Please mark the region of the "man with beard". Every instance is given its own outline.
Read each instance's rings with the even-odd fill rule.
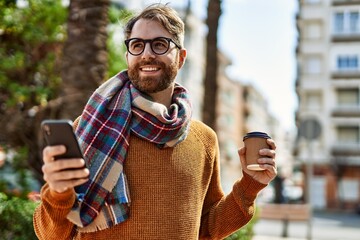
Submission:
[[[272,140],[268,140],[271,149],[263,149],[259,152],[264,156],[257,161],[265,171],[248,171],[245,166],[245,148],[239,149],[239,155],[243,168],[243,177],[234,183],[233,191],[225,196],[220,185],[219,150],[216,134],[204,124],[191,118],[191,108],[186,89],[174,82],[179,69],[183,66],[187,52],[183,45],[184,33],[184,24],[174,10],[167,5],[155,4],[147,8],[129,21],[125,27],[125,40],[128,69],[121,72],[101,85],[90,98],[82,114],[74,123],[74,128],[85,159],[64,159],[54,161],[54,157],[65,152],[64,146],[56,146],[46,147],[43,152],[44,165],[43,170],[46,182],[41,191],[42,201],[34,215],[34,228],[39,239],[170,239],[222,239],[246,224],[254,215],[254,202],[258,193],[262,189],[276,176],[275,153],[275,145]]]

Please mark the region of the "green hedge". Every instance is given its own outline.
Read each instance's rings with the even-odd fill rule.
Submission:
[[[11,197],[7,196],[4,192],[0,192],[0,240],[37,240],[33,227],[33,213],[38,203],[25,199],[20,198],[15,196]]]

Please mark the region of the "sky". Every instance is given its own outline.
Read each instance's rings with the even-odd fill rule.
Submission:
[[[232,63],[228,70],[229,76],[236,80],[243,82],[252,84],[259,92],[263,94],[268,103],[269,111],[280,123],[287,130],[295,131],[295,122],[294,118],[297,105],[297,99],[295,91],[296,67],[296,57],[295,52],[297,41],[297,34],[295,17],[297,12],[298,5],[297,0],[222,0],[222,15],[220,19],[218,36],[219,40],[219,48],[231,59]],[[206,16],[207,0],[192,1],[195,12],[202,18]]]

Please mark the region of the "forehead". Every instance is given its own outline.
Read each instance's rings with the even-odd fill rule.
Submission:
[[[131,33],[130,38],[135,38],[150,39],[158,37],[167,37],[171,38],[172,37],[170,33],[158,22],[153,20],[143,19],[139,19],[134,25]]]

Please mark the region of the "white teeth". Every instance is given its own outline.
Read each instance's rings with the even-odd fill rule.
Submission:
[[[148,67],[146,68],[142,68],[143,71],[155,71],[158,69],[153,67]]]

